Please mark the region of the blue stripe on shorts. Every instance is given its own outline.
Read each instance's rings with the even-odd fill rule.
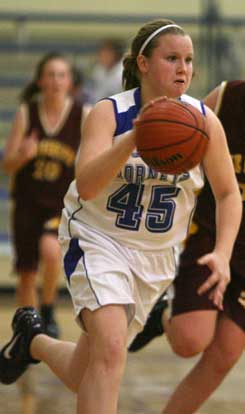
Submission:
[[[80,259],[80,258],[84,256],[84,251],[80,248],[78,239],[76,238],[72,238],[69,244],[69,248],[65,255],[64,260],[64,268],[67,279],[70,281],[70,277],[74,271]]]

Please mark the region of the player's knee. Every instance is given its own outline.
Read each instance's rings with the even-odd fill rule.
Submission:
[[[40,240],[39,244],[39,248],[41,256],[43,260],[48,261],[60,260],[61,255],[61,251],[60,246],[57,239],[58,238],[53,235],[43,235]]]
[[[171,346],[174,352],[178,355],[182,357],[187,358],[192,357],[198,354],[204,350],[206,346],[206,342],[203,341],[202,338],[188,334],[190,335],[182,336],[177,336],[179,337],[174,339],[176,340],[171,341]]]
[[[60,261],[60,252],[58,249],[55,253],[55,251],[46,252],[46,254],[42,257],[44,263],[46,263],[46,266],[53,266],[54,264],[58,264]]]
[[[103,344],[100,349],[100,352],[97,353],[97,361],[104,366],[104,369],[111,372],[120,369],[121,366],[124,366],[125,361],[126,357],[126,347],[123,338],[119,337],[114,337],[112,338],[107,338],[107,339]]]

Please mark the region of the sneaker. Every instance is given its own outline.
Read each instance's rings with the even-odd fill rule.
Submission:
[[[41,361],[32,358],[29,350],[32,339],[38,334],[43,333],[42,322],[40,316],[33,307],[24,307],[18,309],[13,317],[12,324],[13,335],[11,339],[2,349],[0,353],[0,382],[4,384],[10,384],[16,381],[26,370],[29,364],[36,364]]]
[[[153,307],[151,311],[148,316],[147,320],[142,331],[137,334],[135,338],[130,345],[128,349],[129,352],[135,352],[141,349],[157,336],[161,336],[164,332],[164,329],[162,323],[162,315],[164,311],[168,306],[168,301],[166,295],[159,298]]]
[[[53,312],[53,305],[41,305],[40,312],[42,318],[43,326],[45,334],[46,334],[51,337],[56,339],[60,337],[60,330],[58,325],[54,317]]]

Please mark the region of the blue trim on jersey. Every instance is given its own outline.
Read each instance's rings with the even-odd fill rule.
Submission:
[[[179,101],[188,103],[194,106],[205,116],[207,115],[206,112],[205,106],[203,102],[191,96],[184,94],[178,98]]]
[[[138,108],[138,112],[140,109],[142,104],[141,101],[141,92],[140,88],[137,88],[134,93],[135,102],[136,106]]]
[[[84,251],[80,248],[78,239],[76,238],[72,238],[74,239],[71,239],[69,244],[69,248],[65,255],[64,260],[64,267],[65,273],[69,283],[70,283],[70,278],[76,267],[79,261],[84,255]]]
[[[133,121],[137,116],[140,110],[141,106],[141,91],[139,87],[134,90],[121,92],[122,93],[106,98],[112,102],[116,120],[116,129],[114,135],[115,136],[119,135],[131,130],[133,127]],[[178,98],[179,101],[186,102],[198,108],[202,112],[205,117],[206,115],[205,107],[203,102],[196,99],[188,95],[184,94]],[[127,93],[131,94],[131,106],[128,106],[123,112],[119,112],[120,108],[120,102],[126,100],[127,102]]]
[[[207,115],[206,112],[205,106],[203,102],[204,101],[200,101],[201,106],[203,114],[205,117]]]
[[[134,96],[135,104],[128,108],[125,112],[120,112],[119,114],[116,99],[113,97],[106,98],[112,101],[114,108],[117,126],[114,135],[115,136],[119,135],[132,129],[133,127],[133,121],[137,116],[141,107],[141,95],[140,88],[136,88],[134,92]]]

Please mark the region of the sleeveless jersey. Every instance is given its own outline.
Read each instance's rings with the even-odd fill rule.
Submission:
[[[101,232],[128,247],[147,251],[160,250],[176,245],[185,239],[195,206],[196,199],[195,194],[203,185],[203,173],[200,165],[188,172],[180,175],[168,175],[157,172],[146,165],[135,149],[116,178],[94,199],[85,201],[80,198],[77,192],[75,182],[72,183],[65,198],[65,206],[64,215],[93,227],[95,231]],[[117,127],[114,136],[114,140],[119,135],[132,129],[132,121],[136,118],[141,106],[140,88],[135,88],[107,98],[113,102]],[[180,99],[194,105],[205,114],[204,107],[201,102],[184,94]]]
[[[229,148],[233,161],[236,175],[239,185],[244,206],[245,200],[245,120],[244,116],[245,112],[245,81],[231,81],[222,84],[222,92],[219,98],[216,110],[218,116],[224,128],[226,135]],[[198,199],[197,208],[194,217],[194,221],[208,229],[214,236],[215,232],[215,201],[209,185],[207,181]],[[243,213],[241,225],[235,244],[232,259],[232,266],[236,268],[239,273],[245,268],[245,211],[243,207]]]
[[[82,105],[71,101],[63,120],[58,127],[52,132],[47,131],[44,126],[40,114],[39,104],[36,100],[26,105],[29,120],[28,124],[27,135],[35,130],[39,139],[37,156],[20,169],[14,177],[12,194],[15,200],[20,203],[33,203],[39,206],[47,208],[63,208],[63,199],[69,185],[74,178],[74,164],[81,137]]]

